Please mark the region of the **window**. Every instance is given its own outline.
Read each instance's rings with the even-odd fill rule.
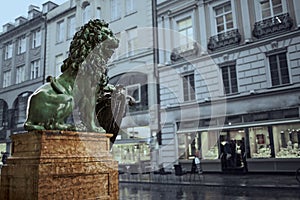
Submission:
[[[231,3],[230,2],[220,6],[216,7],[215,10],[215,14],[217,30],[217,33],[220,33],[225,32],[229,30],[234,28],[233,20],[232,11]]]
[[[22,36],[17,39],[17,54],[20,54],[25,52],[26,50],[26,39],[25,35]]]
[[[10,42],[6,44],[5,47],[5,56],[4,54],[5,59],[8,59],[12,57],[12,49],[13,45],[12,47],[12,42]]]
[[[9,70],[10,71],[5,71],[3,74],[3,88],[7,87],[11,85],[11,71]]]
[[[91,8],[90,4],[86,3],[85,5],[84,3],[83,11],[82,20],[84,24],[88,22],[91,18]]]
[[[64,38],[64,34],[65,30],[64,21],[61,21],[57,23],[57,31],[56,40],[58,43],[63,42]]]
[[[254,128],[249,128],[249,136],[250,150],[250,154],[251,158],[270,158],[271,156],[270,139],[269,134],[268,127],[252,127]]]
[[[262,18],[264,19],[276,16],[277,15],[282,13],[283,11],[282,1],[280,0],[265,0],[261,2],[261,6]]]
[[[113,0],[109,1],[111,2],[111,18],[112,20],[116,20],[120,18],[120,10],[121,12],[120,5],[120,0]]]
[[[191,49],[193,47],[193,43],[192,43],[188,41],[193,40],[193,33],[192,18],[190,17],[179,21],[177,21],[178,32],[180,33],[179,43],[180,47],[186,49],[184,48]]]
[[[101,19],[101,8],[99,7],[97,7],[96,12],[96,17],[97,19]]]
[[[7,121],[8,117],[8,113],[7,112],[8,108],[7,103],[3,100],[1,98],[0,103],[0,127],[2,128],[7,126],[8,124],[7,125],[8,119]]]
[[[40,46],[41,44],[41,33],[40,29],[36,30],[32,33],[32,48],[35,48]]]
[[[141,101],[141,88],[140,84],[136,84],[132,85],[126,86],[126,94],[134,98],[136,103],[140,103]]]
[[[26,118],[27,102],[30,95],[29,93],[25,93],[23,94],[19,96],[18,95],[17,110],[17,123],[19,124],[23,124],[25,122]]]
[[[213,159],[218,159],[219,155],[218,146],[218,132],[216,131],[203,131],[205,132],[201,132],[201,154],[202,159],[212,160]]]
[[[36,61],[31,62],[31,71],[30,75],[31,74],[30,76],[31,80],[38,78],[40,75],[40,60],[36,60]]]
[[[194,74],[191,74],[183,76],[183,87],[184,101],[188,101],[196,99],[195,98],[195,87]]]
[[[76,27],[75,27],[76,25],[75,20],[75,16],[72,16],[68,18],[67,25],[67,35],[68,39],[72,38],[74,35],[76,31]]]
[[[59,70],[60,70],[63,63],[63,61],[64,59],[62,54],[58,55],[55,57],[55,68]],[[55,71],[57,71],[56,69]]]
[[[20,66],[16,68],[16,84],[17,84],[21,83],[25,81],[25,66],[23,65],[24,66]]]
[[[288,124],[284,125],[274,126],[272,128],[273,132],[274,142],[275,157],[278,158],[300,158],[300,147],[299,149],[300,141],[300,124]]]
[[[179,159],[190,159],[194,158],[196,151],[200,149],[199,134],[197,133],[188,133],[184,134],[178,134],[178,153]]]
[[[224,90],[225,94],[229,94],[236,93],[238,92],[237,79],[236,73],[236,69],[235,65],[227,65],[229,66],[224,66],[221,68],[223,81]]]
[[[126,2],[126,14],[130,14],[134,12],[135,10],[135,5],[134,7],[135,3],[135,0],[126,0],[125,4]]]
[[[278,54],[269,56],[269,61],[271,76],[272,86],[276,86],[290,83],[289,73],[289,69],[288,69],[286,53],[280,53]]]
[[[127,44],[128,56],[130,56],[134,55],[135,52],[137,48],[137,30],[136,28],[132,28],[134,29],[127,30]]]

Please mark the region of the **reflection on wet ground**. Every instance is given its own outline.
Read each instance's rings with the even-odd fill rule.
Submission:
[[[161,184],[149,184],[127,183],[120,183],[120,200],[300,200],[300,190],[292,189],[263,188],[220,187],[202,186],[175,185]]]

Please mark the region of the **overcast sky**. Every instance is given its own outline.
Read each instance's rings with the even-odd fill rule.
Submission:
[[[7,1],[2,1],[0,8],[0,31],[1,33],[3,29],[2,28],[3,25],[9,22],[14,22],[16,17],[22,16],[27,17],[28,8],[30,4],[38,6],[42,11],[42,4],[48,1],[49,0],[5,0]],[[50,0],[53,2],[59,5],[67,1],[68,0]]]

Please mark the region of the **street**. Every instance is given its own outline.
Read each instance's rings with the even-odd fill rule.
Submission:
[[[154,184],[125,183],[120,183],[120,200],[261,200],[300,200],[300,187],[299,190],[292,188],[291,189],[285,188],[281,189],[273,188],[268,188],[234,187],[228,187],[220,186],[222,187],[204,186],[192,186],[184,185]]]

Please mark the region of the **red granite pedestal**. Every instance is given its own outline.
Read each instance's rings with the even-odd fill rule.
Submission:
[[[110,199],[114,200],[118,199],[118,163],[113,160],[109,152],[110,147],[109,134],[87,133],[64,131],[34,131],[32,132],[12,135],[12,155],[7,161],[7,165],[3,166],[1,176],[1,184],[0,199],[11,200],[20,199],[37,200],[44,200],[49,199],[53,200],[62,199],[73,199],[77,200],[90,199]]]

